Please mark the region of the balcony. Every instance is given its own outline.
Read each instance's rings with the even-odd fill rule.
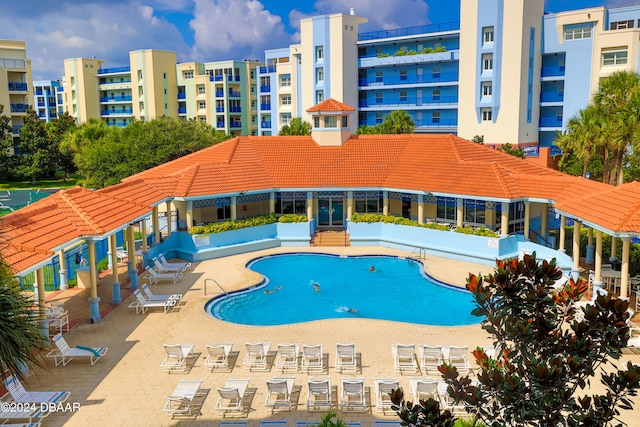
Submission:
[[[450,73],[433,73],[428,75],[399,77],[368,78],[360,78],[358,83],[360,87],[367,87],[380,88],[385,86],[408,85],[423,84],[449,82],[458,82],[458,72],[452,72]]]
[[[215,97],[221,98],[224,97],[224,91],[222,90],[216,90],[215,95]]]
[[[223,76],[221,75],[210,75],[209,80],[212,81],[223,81]]]
[[[540,102],[563,102],[564,96],[564,92],[550,91],[548,92],[541,92],[540,95]]]
[[[260,92],[270,92],[270,86],[268,85],[264,85],[266,86],[260,86]]]
[[[41,89],[37,89],[35,92],[35,95],[43,95],[44,93],[45,92]]]
[[[50,107],[54,107],[56,106],[56,102],[54,101],[48,101],[48,104],[46,104]]]
[[[241,113],[241,107],[239,106],[230,106],[229,109],[230,112],[233,113]]]
[[[225,111],[224,106],[217,106],[216,108],[216,112],[219,113],[223,113]]]
[[[182,107],[178,108],[178,114],[186,114],[187,110],[186,107]]]
[[[260,74],[271,73],[275,73],[276,71],[276,67],[274,66],[260,66],[259,69]]]
[[[457,104],[458,100],[458,95],[452,95],[450,96],[428,97],[417,98],[415,97],[407,97],[402,99],[398,96],[390,97],[385,97],[379,100],[359,100],[359,107],[363,108],[372,107],[424,107],[432,105],[442,106],[443,105]]]
[[[560,128],[562,127],[563,117],[561,116],[553,116],[551,117],[540,117],[539,123],[539,127],[544,128]]]
[[[128,65],[124,67],[118,67],[99,69],[98,72],[99,75],[108,74],[130,73],[131,69]]]
[[[178,100],[185,100],[186,98],[186,93],[178,93],[178,97],[177,95]]]
[[[230,89],[229,93],[229,97],[236,98],[241,98],[242,95],[241,92],[231,91]]]
[[[100,86],[113,85],[115,85],[127,83],[131,83],[131,79],[122,78],[114,81],[106,81],[106,79],[102,78],[99,83]]]
[[[541,70],[541,77],[553,77],[564,76],[565,74],[565,66],[563,65],[558,65],[556,66],[543,66]]]
[[[131,102],[132,100],[132,96],[111,96],[109,97],[102,97],[100,98],[100,102],[104,103],[113,102]]]
[[[269,104],[262,104],[261,102],[260,106],[260,110],[264,111],[269,110],[271,110],[271,106],[270,102]]]
[[[242,122],[240,121],[231,121],[230,124],[230,128],[241,128],[242,126]]]
[[[430,128],[434,129],[455,128],[457,127],[458,123],[457,119],[434,119],[430,120],[419,120],[415,121],[415,128]]]
[[[390,30],[367,32],[359,34],[358,41],[376,40],[374,39],[401,37],[431,33],[435,33],[451,31],[458,31],[460,28],[460,21],[453,21],[439,24],[432,24],[420,26],[401,28]]]
[[[261,128],[264,129],[270,129],[271,127],[271,121],[262,121],[261,124]]]
[[[107,116],[130,115],[132,114],[132,110],[130,107],[129,109],[109,110],[102,110],[101,113],[102,116]]]
[[[13,134],[19,134],[21,129],[25,126],[23,125],[13,125],[12,128]]]
[[[219,121],[217,122],[216,123],[216,127],[219,128],[224,128],[225,126],[224,121]]]
[[[50,118],[57,118],[57,113],[53,112],[50,113]]]
[[[43,101],[38,101],[37,104],[38,107],[43,107],[45,106],[45,102]]]
[[[27,83],[17,82],[9,82],[8,85],[8,90],[11,91],[19,91],[24,92],[28,91],[28,87]]]
[[[42,119],[45,118],[46,118],[46,114],[43,112],[39,112],[38,115],[38,117]]]
[[[10,104],[10,112],[15,113],[25,113],[30,107],[30,105],[28,104]]]

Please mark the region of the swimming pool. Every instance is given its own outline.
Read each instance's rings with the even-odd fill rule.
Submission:
[[[422,264],[411,259],[386,256],[338,256],[322,254],[297,253],[267,256],[251,261],[246,267],[265,276],[264,282],[252,288],[213,299],[206,304],[205,310],[216,318],[234,323],[260,326],[289,324],[331,318],[365,318],[398,321],[420,324],[453,326],[479,323],[480,318],[470,315],[474,306],[470,292],[439,282],[425,274]],[[318,291],[313,290],[315,282],[320,286]],[[370,271],[371,266],[375,267],[375,272]],[[350,307],[358,312],[349,312]]]

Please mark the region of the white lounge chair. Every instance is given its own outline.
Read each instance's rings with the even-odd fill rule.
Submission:
[[[268,354],[270,350],[271,346],[271,342],[251,343],[246,342],[247,353],[243,363],[250,371],[253,369],[268,370]]]
[[[309,411],[330,411],[333,407],[333,398],[330,377],[320,378],[308,378],[309,394],[307,401],[307,407]]]
[[[260,423],[260,427],[287,427],[287,420],[283,419],[284,420],[261,420]]]
[[[165,371],[170,373],[174,371],[180,371],[185,372],[187,369],[187,358],[193,357],[193,353],[194,344],[163,344],[165,352],[165,357],[161,364]]]
[[[228,415],[235,416],[243,416],[249,410],[245,406],[244,398],[250,379],[227,379],[224,387],[218,388],[219,398],[215,406],[215,410],[224,414],[224,416]]]
[[[61,365],[66,366],[74,357],[81,358],[89,358],[91,365],[93,365],[103,356],[107,353],[108,349],[107,347],[100,347],[96,348],[92,347],[78,346],[71,348],[62,335],[59,333],[52,337],[53,344],[55,344],[56,348],[50,351],[46,356],[54,360],[55,366]]]
[[[342,382],[341,407],[343,411],[365,411],[369,408],[366,402],[366,398],[363,378],[342,378]]]
[[[157,272],[162,273],[166,273],[168,274],[180,272],[180,273],[184,272],[184,271],[186,267],[180,266],[171,265],[167,264],[163,264],[158,258],[153,258],[153,260],[154,266]]]
[[[438,386],[437,384],[438,391],[438,395],[440,399],[440,405],[441,409],[445,410],[449,410],[453,414],[458,414],[458,415],[466,413],[465,408],[463,404],[454,404],[454,400],[449,394],[447,390],[448,386],[446,382],[442,381],[438,381]]]
[[[291,396],[294,385],[295,377],[276,377],[270,380],[267,380],[267,390],[268,388],[265,404],[265,408],[271,408],[272,412],[277,409],[285,409],[289,412],[291,410],[292,402]]]
[[[324,356],[322,343],[317,345],[302,345],[302,369],[308,373],[315,372],[324,372]]]
[[[180,300],[183,295],[178,293],[174,294],[154,294],[146,283],[142,283],[140,287],[145,296],[146,300],[153,301]]]
[[[315,427],[319,425],[318,421],[317,421],[296,420],[296,422],[295,427]],[[345,427],[360,427],[360,422],[358,421],[351,421],[349,422],[344,422]]]
[[[393,405],[390,394],[393,390],[397,390],[399,387],[399,381],[395,378],[374,378],[374,382],[376,398],[376,410],[379,412],[385,413],[390,410]]]
[[[431,398],[439,402],[439,397],[437,388],[438,380],[431,378],[411,378],[409,379],[411,391],[413,396],[413,403],[418,404],[422,400],[427,400]]]
[[[183,276],[183,272],[177,272],[165,273],[159,272],[155,269],[153,267],[145,266],[147,273],[142,278],[147,279],[154,284],[156,284],[161,280],[172,280],[174,284]]]
[[[19,380],[14,374],[5,378],[4,384],[11,397],[15,402],[26,403],[46,404],[51,403],[57,404],[65,402],[69,397],[70,393],[65,391],[40,391],[32,392],[26,391]]]
[[[46,317],[50,328],[51,328],[55,331],[60,332],[69,331],[69,322],[68,311],[64,309],[64,303],[56,302],[52,302],[46,311]]]
[[[153,308],[163,308],[165,314],[166,313],[177,304],[178,299],[154,300],[149,300],[145,298],[142,294],[139,289],[134,290],[134,295],[136,296],[136,300],[130,303],[128,307],[136,309],[136,314],[144,314],[148,309]]]
[[[203,380],[181,380],[171,395],[165,396],[167,400],[163,411],[173,418],[176,416],[195,416],[200,415],[200,405],[194,402],[195,398],[202,395],[200,391]]]
[[[50,413],[46,404],[44,408],[40,405],[32,404],[27,406],[24,404],[20,411],[8,411],[10,412],[0,410],[0,426],[4,427],[19,426],[39,426],[41,422]]]
[[[467,358],[467,346],[451,346],[449,349],[448,363],[454,366],[459,372],[464,373],[468,372],[470,369],[470,365]]]
[[[357,356],[356,351],[355,344],[352,343],[348,344],[344,344],[338,343],[336,351],[335,367],[337,371],[341,373],[345,371],[352,372],[356,372],[357,368]]]
[[[233,344],[216,344],[212,345],[207,345],[207,355],[204,361],[204,366],[209,367],[213,373],[213,370],[218,368],[225,369],[229,369],[229,355],[232,349]]]
[[[181,268],[185,270],[191,266],[191,262],[169,262],[164,255],[165,254],[159,254],[157,258],[158,258],[162,265],[173,267],[177,267]]]
[[[282,372],[297,372],[299,368],[300,344],[296,343],[292,344],[278,344],[278,355],[276,361],[276,366],[281,369]]]
[[[442,347],[440,346],[421,345],[419,348],[420,356],[420,361],[422,369],[427,375],[432,370],[438,371],[438,367],[442,365],[443,362],[442,357]]]
[[[415,354],[415,344],[393,344],[392,347],[392,353],[394,361],[394,366],[395,370],[401,373],[405,370],[408,370],[412,372],[416,372],[418,370],[418,366]]]

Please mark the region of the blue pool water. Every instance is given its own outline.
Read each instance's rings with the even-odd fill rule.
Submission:
[[[463,325],[479,323],[480,318],[471,315],[473,306],[471,294],[464,290],[440,283],[425,274],[421,263],[403,258],[380,256],[341,257],[317,254],[284,254],[260,258],[249,263],[247,267],[265,276],[265,282],[253,288],[209,301],[205,307],[206,311],[219,319],[239,324],[254,325],[279,325],[333,318],[365,318],[398,321],[430,325]],[[314,291],[314,283],[319,283],[319,292]],[[370,266],[375,266],[375,272],[370,272]],[[357,309],[357,312],[348,312],[349,308]],[[264,292],[278,289],[274,292]]]

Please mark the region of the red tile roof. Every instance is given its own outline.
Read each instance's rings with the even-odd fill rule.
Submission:
[[[313,112],[349,112],[356,110],[352,107],[342,103],[332,98],[329,98],[324,101],[309,108],[310,109],[305,110],[310,113]]]

